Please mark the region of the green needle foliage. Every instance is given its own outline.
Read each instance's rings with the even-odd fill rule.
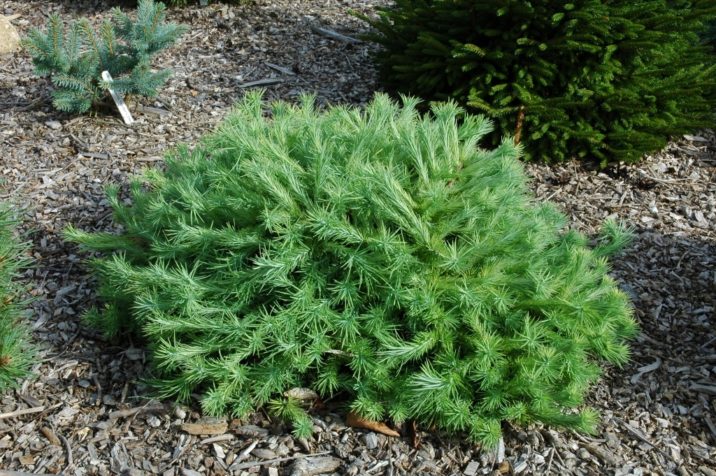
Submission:
[[[713,48],[716,48],[716,22],[711,22],[707,30],[703,35],[704,42]]]
[[[88,317],[111,335],[128,328],[142,333],[150,343],[159,377],[156,382],[160,395],[184,399],[201,392],[205,412],[242,416],[262,406],[294,421],[297,435],[310,434],[312,423],[298,403],[282,395],[293,387],[310,387],[325,397],[341,393],[355,413],[369,419],[413,420],[453,432],[464,431],[485,444],[498,442],[502,420],[526,423],[535,420],[589,431],[595,423],[593,411],[571,412],[599,374],[598,359],[621,364],[629,358],[625,340],[636,333],[628,299],[607,275],[606,256],[621,247],[629,236],[613,223],[607,223],[599,245],[591,250],[581,234],[564,230],[565,218],[550,205],[536,203],[528,191],[517,148],[509,139],[491,151],[476,146],[493,129],[489,119],[464,114],[453,102],[433,107],[433,118],[420,118],[417,100],[405,99],[403,108],[381,94],[364,110],[337,106],[320,115],[308,97],[298,107],[277,101],[266,114],[260,93],[247,95],[224,124],[195,150],[180,149],[168,160],[166,172],[152,171],[131,186],[131,204],[126,204],[114,189],[109,193],[122,234],[68,232],[68,238],[90,249],[114,253],[95,262],[106,307]]]
[[[153,55],[175,42],[186,28],[172,23],[165,23],[165,7],[163,3],[155,3],[151,0],[140,0],[138,4],[137,17],[133,20],[118,8],[112,9],[112,19],[103,22],[98,32],[94,31],[88,19],[84,18],[73,23],[67,32],[59,15],[50,15],[46,32],[32,30],[24,42],[32,55],[37,75],[49,76],[55,87],[53,94],[53,105],[60,110],[73,113],[83,113],[106,98],[109,85],[101,78],[102,71],[108,71],[114,80],[110,86],[120,94],[133,94],[154,97],[170,75],[170,70],[152,71],[150,62]]]
[[[19,269],[28,263],[21,255],[25,248],[14,239],[13,232],[15,223],[11,218],[10,212],[4,206],[0,206],[0,392],[14,385],[18,379],[26,375],[30,366],[33,350],[29,342],[29,330],[23,321],[22,312],[22,304],[18,299],[21,291],[14,280]]]
[[[576,0],[572,1],[492,0],[397,0],[390,6],[380,7],[378,20],[368,20],[378,31],[371,37],[385,47],[376,54],[387,87],[431,99],[443,100],[451,98],[494,119],[498,127],[492,141],[497,144],[503,135],[517,135],[524,141],[526,158],[553,161],[581,158],[601,163],[638,161],[646,153],[664,148],[669,137],[713,125],[716,96],[716,66],[698,36],[716,14],[716,0],[683,1],[661,0]]]

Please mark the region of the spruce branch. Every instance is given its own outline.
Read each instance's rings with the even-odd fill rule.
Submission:
[[[473,111],[483,113],[495,120],[496,130],[489,138],[495,147],[507,134],[524,147],[524,158],[552,162],[576,159],[593,161],[602,166],[619,161],[633,162],[665,146],[669,138],[712,125],[716,96],[716,70],[711,51],[702,42],[714,38],[716,13],[713,2],[672,2],[663,0],[602,2],[597,0],[574,2],[484,1],[477,5],[473,0],[397,0],[378,9],[377,19],[356,14],[374,28],[365,38],[384,46],[374,52],[384,84],[392,92],[417,95],[425,99],[443,101],[450,98]]]

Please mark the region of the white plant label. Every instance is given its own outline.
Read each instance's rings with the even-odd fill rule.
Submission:
[[[123,119],[125,124],[130,125],[134,122],[130,112],[123,99],[119,94],[110,87],[109,91]],[[102,79],[107,82],[111,84],[113,81],[113,79],[108,71],[102,71]]]

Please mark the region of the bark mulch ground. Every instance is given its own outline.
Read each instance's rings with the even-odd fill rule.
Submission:
[[[604,417],[597,434],[589,436],[540,427],[507,428],[503,448],[487,453],[461,440],[423,431],[417,449],[408,438],[393,438],[347,427],[342,411],[329,409],[315,415],[315,436],[309,440],[295,440],[285,428],[262,414],[244,422],[203,419],[197,408],[150,401],[141,377],[146,376],[147,355],[139,342],[107,342],[81,323],[80,314],[94,304],[93,282],[76,247],[62,241],[62,230],[70,224],[85,230],[111,230],[111,217],[103,191],[106,185],[125,182],[144,168],[160,165],[164,152],[177,143],[192,143],[215,126],[247,89],[262,84],[268,97],[293,100],[302,92],[315,92],[320,103],[365,103],[377,88],[369,45],[330,38],[320,28],[355,37],[367,28],[347,11],[370,12],[380,0],[263,0],[257,5],[193,7],[170,11],[171,19],[191,26],[180,43],[160,56],[156,65],[173,69],[174,77],[156,100],[143,100],[130,106],[139,122],[126,128],[115,113],[71,117],[52,110],[47,81],[33,76],[28,54],[21,52],[0,60],[0,199],[18,206],[36,265],[24,275],[35,298],[30,319],[41,351],[32,377],[0,401],[0,474],[38,473],[91,474],[241,474],[293,475],[326,474],[417,475],[421,474],[716,475],[716,170],[716,138],[710,131],[682,138],[637,165],[600,173],[572,163],[557,166],[527,165],[537,197],[551,200],[567,213],[573,227],[593,234],[605,218],[614,216],[634,226],[637,240],[613,263],[614,275],[633,298],[642,333],[634,343],[632,362],[623,369],[609,368],[588,399]],[[21,16],[14,22],[24,35],[30,27],[42,26],[50,12],[70,18],[87,15],[98,22],[109,8],[105,1],[0,0],[0,14]]]

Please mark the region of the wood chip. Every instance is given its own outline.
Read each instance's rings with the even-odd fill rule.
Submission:
[[[716,396],[716,385],[706,385],[694,383],[692,383],[691,387],[690,385],[691,390],[693,390],[697,392],[706,394],[714,396]]]
[[[309,457],[297,460],[293,465],[290,474],[292,476],[311,476],[329,473],[333,472],[340,468],[342,463],[340,459],[330,456],[326,456],[324,457]]]
[[[584,444],[584,448],[588,450],[591,454],[598,458],[602,462],[611,466],[617,466],[618,462],[617,458],[609,451],[600,447],[597,445],[589,443]]]
[[[180,426],[181,430],[191,435],[220,435],[226,433],[228,429],[228,424],[225,422],[219,422],[215,423],[185,423]]]
[[[246,437],[262,439],[269,435],[269,430],[253,425],[243,425],[237,427],[233,429],[233,432],[238,435]]]
[[[49,427],[43,426],[41,429],[42,434],[46,437],[50,444],[54,446],[61,446],[61,441]]]

